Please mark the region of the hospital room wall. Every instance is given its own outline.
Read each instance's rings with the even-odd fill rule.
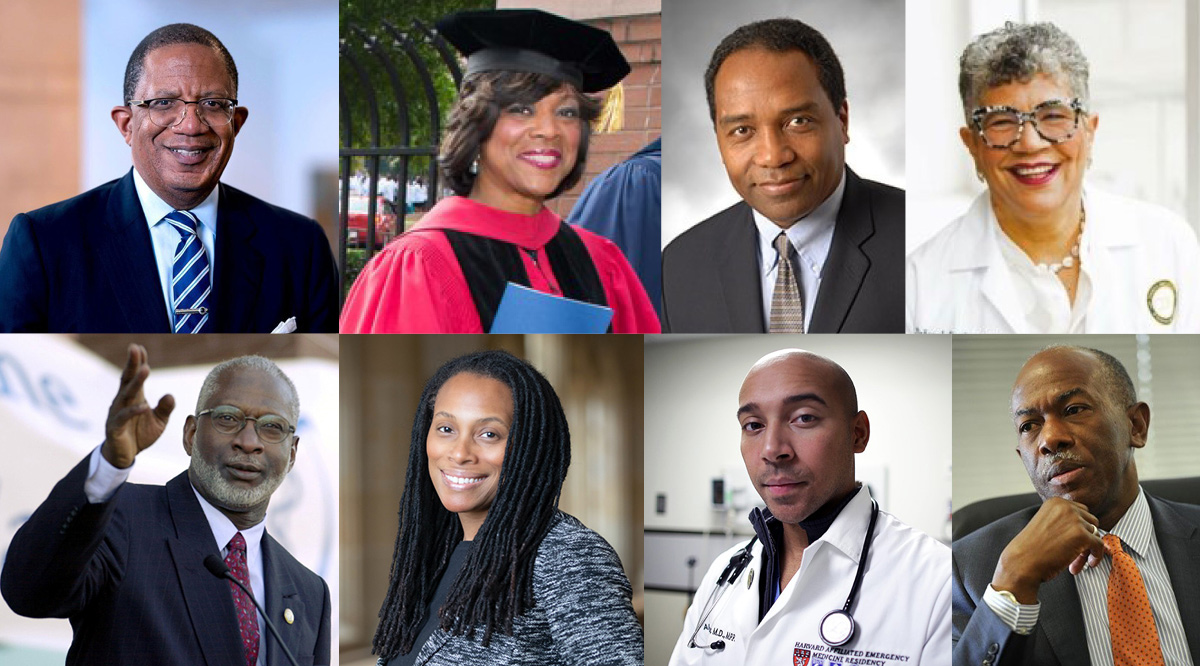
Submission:
[[[857,477],[872,484],[883,508],[918,529],[940,539],[948,540],[951,487],[951,423],[952,369],[950,336],[857,335],[755,336],[670,336],[646,336],[645,359],[645,456],[644,517],[647,530],[723,531],[727,516],[711,508],[711,478],[725,476],[728,484],[744,489],[741,495],[762,504],[749,481],[740,453],[736,413],[739,388],[749,367],[761,356],[781,348],[800,347],[831,358],[843,366],[855,382],[861,409],[867,412],[872,427],[868,449],[856,459]],[[646,590],[646,663],[665,663],[681,629],[687,601],[683,593]],[[741,507],[730,519],[738,531],[748,531],[747,507]],[[666,495],[666,512],[656,514],[656,496]],[[710,563],[698,563],[696,577],[700,577]],[[877,487],[880,479],[887,479],[882,490]],[[646,551],[648,562],[656,553]]]

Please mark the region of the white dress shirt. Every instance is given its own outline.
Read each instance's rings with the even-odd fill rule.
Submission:
[[[786,231],[788,239],[797,252],[796,264],[793,271],[799,280],[804,312],[804,329],[808,332],[821,281],[821,272],[828,255],[843,197],[846,179],[844,170],[842,176],[833,193],[814,210],[794,223]],[[758,262],[762,284],[764,329],[769,332],[771,303],[778,269],[779,254],[774,247],[774,240],[783,229],[757,211],[752,209],[759,240]]]
[[[175,209],[157,196],[134,167],[135,188],[149,228],[170,326],[173,331],[175,321],[171,290],[174,256],[180,240],[179,231],[163,218]],[[189,211],[199,220],[198,233],[206,253],[210,269],[210,280],[214,275],[215,242],[219,193],[219,187],[215,187],[209,196],[200,204]]]
[[[1165,664],[1180,666],[1193,666],[1177,603],[1157,539],[1152,516],[1143,490],[1139,487],[1138,497],[1110,532],[1121,539],[1123,550],[1132,557],[1145,584]],[[1096,567],[1084,569],[1074,580],[1081,602],[1090,661],[1096,666],[1110,666],[1114,664],[1107,606],[1107,589],[1112,566],[1111,556],[1106,555]],[[1040,604],[1020,605],[1000,596],[989,585],[983,599],[1012,630],[1026,633],[1038,619]],[[1019,625],[1013,622],[1019,616],[1026,620]],[[1099,536],[1109,533],[1101,530]]]
[[[101,454],[102,444],[94,449],[89,459],[89,472],[83,488],[90,504],[107,501],[128,478],[133,466],[121,470],[110,464]],[[265,584],[262,551],[262,538],[265,532],[265,515],[264,520],[241,532],[246,542],[246,555],[251,589],[256,600],[261,604],[265,604]],[[192,487],[193,491],[204,513],[220,551],[223,559],[228,555],[228,544],[238,531],[232,521],[211,504]],[[257,662],[258,666],[264,666],[266,647],[266,630],[261,613],[257,613],[259,632],[259,652]]]
[[[1042,332],[1063,332],[1071,334],[1085,334],[1086,317],[1092,296],[1090,268],[1092,265],[1087,226],[1080,240],[1081,260],[1074,303],[1070,301],[1066,288],[1057,275],[1039,267],[1032,260],[1000,227],[998,223],[991,227],[1002,256],[1009,266],[1014,289],[1023,308],[1023,315],[1029,329]]]

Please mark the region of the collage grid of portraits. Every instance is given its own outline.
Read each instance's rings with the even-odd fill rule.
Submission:
[[[158,0],[51,0],[0,7],[13,39],[0,39],[0,144],[13,159],[0,168],[0,467],[0,665],[97,664],[482,664],[695,665],[1200,664],[1200,243],[1200,7],[1192,0],[755,0],[746,4],[706,0],[306,0],[178,6]]]

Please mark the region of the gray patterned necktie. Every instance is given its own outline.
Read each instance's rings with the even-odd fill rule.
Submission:
[[[804,333],[804,311],[801,293],[793,268],[793,260],[796,254],[794,248],[789,241],[785,232],[780,232],[772,243],[778,254],[778,266],[770,310],[769,333]]]

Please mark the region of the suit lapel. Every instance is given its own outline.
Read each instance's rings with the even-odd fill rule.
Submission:
[[[255,314],[263,279],[265,249],[260,244],[270,240],[257,236],[257,225],[253,218],[246,214],[238,201],[241,194],[230,188],[220,184],[214,274],[215,280],[215,318],[214,327],[216,332],[265,332],[256,322]]]
[[[135,189],[132,168],[112,191],[102,218],[88,225],[87,242],[100,260],[104,280],[108,283],[108,293],[116,296],[108,307],[121,312],[125,325],[111,327],[133,331],[169,333],[170,327],[153,247],[147,222]]]
[[[1200,532],[1194,524],[1188,522],[1173,509],[1152,496],[1147,496],[1154,522],[1156,535],[1169,576],[1193,662],[1200,665],[1200,624],[1193,619],[1200,617],[1200,597],[1195,593],[1200,587]]]
[[[1089,664],[1090,660],[1086,642],[1083,638],[1086,634],[1081,603],[1073,576],[1064,571],[1048,582],[1042,585],[1039,591],[1039,598],[1041,605],[1038,622],[1060,664]]]
[[[818,333],[834,333],[839,332],[862,285],[870,265],[870,260],[862,249],[862,245],[874,234],[875,230],[869,195],[859,179],[850,168],[845,168],[846,183],[829,252],[822,271],[820,287],[810,323],[809,332]]]
[[[306,617],[304,603],[292,578],[283,565],[282,560],[276,553],[284,548],[268,534],[264,533],[262,544],[266,601],[264,605],[268,618],[277,628],[283,640],[294,655],[299,651],[295,627],[300,626],[286,621],[285,610],[291,610],[294,618]],[[283,664],[288,663],[277,643],[266,627],[266,664]]]
[[[718,268],[718,277],[729,331],[737,333],[765,333],[762,308],[762,290],[757,253],[758,236],[749,205],[743,202],[732,210],[724,242],[717,247],[713,262]]]
[[[196,639],[207,663],[214,666],[242,662],[245,658],[232,595],[228,582],[213,576],[202,564],[206,556],[221,552],[184,471],[166,485],[168,503],[176,536],[166,538]]]

